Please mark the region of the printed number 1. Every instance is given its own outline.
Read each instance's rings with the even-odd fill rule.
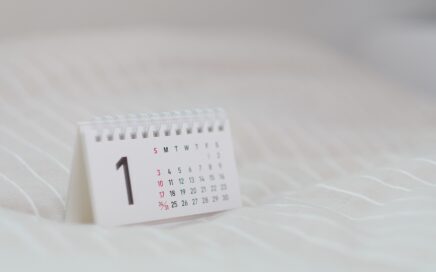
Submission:
[[[117,171],[122,165],[123,167],[123,169],[125,178],[126,190],[127,188],[128,203],[129,205],[133,205],[134,204],[133,199],[131,184],[129,170],[128,164],[127,157],[123,157],[116,163],[116,167]]]

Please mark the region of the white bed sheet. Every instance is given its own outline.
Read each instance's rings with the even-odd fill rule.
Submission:
[[[264,37],[242,33],[207,32],[183,30],[137,29],[73,34],[66,36],[35,37],[19,40],[3,41],[0,45],[0,252],[3,267],[39,270],[114,270],[176,269],[181,270],[259,270],[283,268],[301,271],[434,271],[436,267],[436,209],[435,102],[432,97],[421,97],[384,81],[377,76],[313,42],[297,38]],[[243,197],[243,208],[173,225],[140,225],[108,229],[90,225],[69,225],[62,222],[77,121],[86,120],[95,115],[169,110],[220,105],[228,111],[232,126]]]

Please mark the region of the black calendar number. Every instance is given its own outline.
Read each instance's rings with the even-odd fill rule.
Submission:
[[[125,180],[126,190],[127,190],[128,202],[129,205],[133,205],[134,204],[132,190],[130,176],[129,170],[127,157],[122,157],[116,164],[116,170],[117,170],[122,166],[123,168]]]
[[[179,178],[179,182],[182,186],[184,183],[184,178]]]

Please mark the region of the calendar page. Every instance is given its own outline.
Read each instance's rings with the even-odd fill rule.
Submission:
[[[160,220],[220,211],[241,206],[237,171],[234,156],[229,124],[222,110],[201,110],[152,115],[108,118],[79,125],[83,141],[84,157],[91,200],[94,222],[106,226],[110,226]]]

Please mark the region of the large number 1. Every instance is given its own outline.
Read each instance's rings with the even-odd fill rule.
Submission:
[[[133,205],[134,204],[133,199],[131,184],[129,170],[128,164],[127,157],[123,157],[116,163],[116,167],[117,171],[122,165],[123,167],[123,169],[125,178],[126,190],[127,188],[128,203],[129,205]]]

